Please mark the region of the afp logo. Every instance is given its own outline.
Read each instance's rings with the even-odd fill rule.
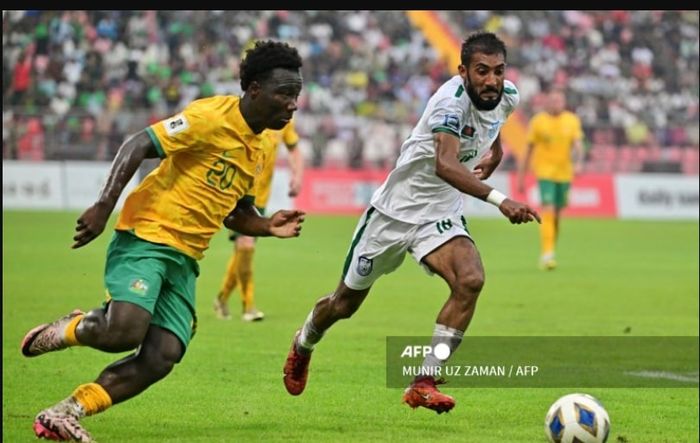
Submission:
[[[432,354],[440,360],[446,360],[450,356],[451,352],[449,346],[445,343],[437,343],[434,348],[428,345],[409,345],[405,347],[400,356],[402,358],[407,358],[424,357]]]

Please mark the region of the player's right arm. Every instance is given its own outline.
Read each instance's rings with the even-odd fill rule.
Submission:
[[[145,158],[154,158],[159,156],[155,146],[146,131],[142,131],[128,138],[119,149],[113,162],[106,182],[101,190],[97,201],[84,212],[77,220],[76,233],[73,239],[75,242],[71,248],[78,248],[85,245],[101,234],[105,227],[109,217],[115,206],[118,199],[126,185],[135,173]]]
[[[434,141],[436,156],[436,175],[455,188],[464,193],[485,201],[493,189],[480,180],[460,163],[458,158],[459,150],[459,139],[453,134],[446,132],[434,132]],[[536,220],[540,223],[540,218],[537,212],[525,204],[507,198],[498,205],[500,211],[513,223],[518,224]]]
[[[234,209],[224,220],[224,227],[240,233],[244,235],[256,237],[263,236],[274,236],[280,238],[286,238],[299,236],[304,218],[305,212],[297,210],[280,210],[276,212],[268,218],[260,215],[253,203],[253,199],[247,197],[240,200]]]

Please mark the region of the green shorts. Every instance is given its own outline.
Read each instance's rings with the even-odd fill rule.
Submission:
[[[145,309],[153,315],[150,323],[170,331],[176,335],[186,349],[196,330],[195,299],[195,283],[200,270],[197,261],[170,246],[148,242],[139,238],[130,231],[115,231],[107,252],[105,272],[105,284],[110,300],[133,303]]]
[[[230,241],[234,241],[243,234],[241,234],[233,230],[229,230],[229,239]],[[256,206],[256,208],[262,217],[265,215],[265,208],[263,207]]]
[[[557,182],[549,180],[544,180],[540,179],[538,182],[540,193],[541,205],[553,206],[558,209],[566,207],[568,203],[568,194],[570,186],[570,182]]]

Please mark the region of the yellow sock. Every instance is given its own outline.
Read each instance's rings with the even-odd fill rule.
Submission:
[[[254,307],[254,293],[253,270],[252,264],[255,249],[251,248],[239,249],[237,252],[239,259],[237,273],[241,288],[241,298],[244,308],[247,309]]]
[[[541,249],[542,255],[550,254],[554,252],[556,234],[555,215],[553,210],[544,210],[541,215],[542,221],[540,228],[541,240]]]
[[[81,345],[78,340],[76,336],[76,329],[79,322],[83,319],[84,315],[80,314],[75,317],[68,323],[64,332],[64,340],[66,344],[70,346],[74,346]]]
[[[112,405],[112,399],[105,389],[100,385],[96,383],[89,383],[81,385],[72,393],[72,397],[81,405],[84,411],[87,416],[95,414],[104,411]]]
[[[227,267],[219,294],[219,297],[222,302],[227,303],[232,291],[235,289],[238,283],[237,271],[239,258],[238,251],[234,251],[228,262]]]

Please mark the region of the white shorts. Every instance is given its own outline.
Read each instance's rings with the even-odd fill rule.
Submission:
[[[346,286],[355,290],[367,289],[381,276],[392,272],[400,266],[407,251],[429,274],[433,273],[420,261],[428,254],[455,237],[462,236],[471,237],[466,227],[466,221],[462,214],[455,214],[451,217],[420,225],[402,222],[387,216],[370,206],[360,219],[355,230],[350,248],[347,254],[343,270],[343,280]]]

